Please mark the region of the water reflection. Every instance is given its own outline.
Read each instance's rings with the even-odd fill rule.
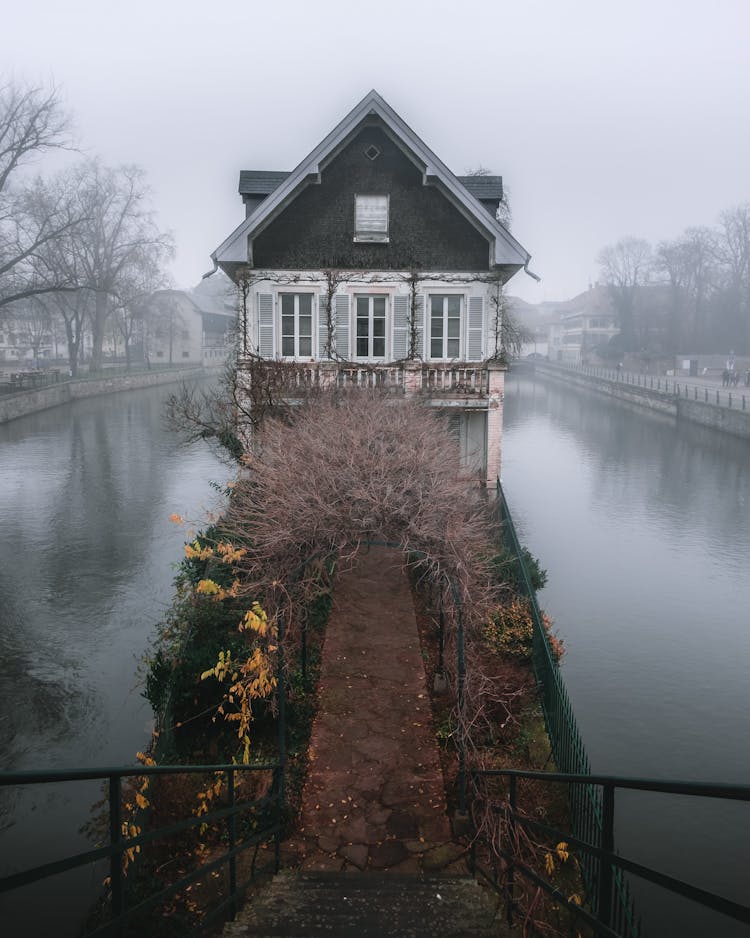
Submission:
[[[169,387],[85,400],[0,426],[0,656],[0,768],[44,768],[133,763],[135,753],[148,740],[151,712],[139,689],[138,666],[156,625],[171,601],[173,566],[180,558],[185,532],[167,521],[172,511],[197,520],[218,502],[210,481],[226,482],[232,472],[204,446],[186,447],[164,427],[163,408]],[[20,869],[86,845],[77,832],[98,792],[96,784],[87,787],[55,786],[0,795],[0,850],[4,863]],[[55,908],[34,926],[39,934],[75,934],[85,896],[98,889],[101,877],[87,869],[67,883],[37,887],[37,897],[55,896]],[[6,899],[0,913],[6,923],[13,914]],[[33,934],[27,921],[22,934]]]
[[[550,574],[541,598],[567,645],[563,671],[594,772],[729,782],[750,781],[750,756],[744,744],[747,731],[747,674],[750,667],[750,577],[750,442],[650,414],[568,386],[510,376],[506,396],[503,482],[522,536]],[[636,858],[657,856],[667,868],[691,881],[717,886],[734,899],[746,899],[745,871],[750,863],[750,847],[737,838],[739,811],[746,827],[750,819],[747,806],[651,802],[641,796],[648,809],[645,821],[626,811],[620,817],[619,844]],[[659,902],[649,906],[654,934],[679,934],[684,938],[708,934],[741,935],[743,930],[722,921],[706,925],[705,915]]]

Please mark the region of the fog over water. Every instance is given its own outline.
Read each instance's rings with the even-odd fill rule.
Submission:
[[[539,598],[567,647],[561,668],[594,773],[746,784],[750,774],[750,753],[747,748],[750,590],[750,442],[696,426],[658,417],[561,384],[511,376],[506,387],[503,483],[520,536],[549,572],[549,581]],[[627,793],[617,797],[617,844],[622,853],[739,901],[746,901],[750,846],[740,833],[750,825],[750,806]],[[639,889],[649,935],[740,937],[746,930],[684,903],[674,906]]]

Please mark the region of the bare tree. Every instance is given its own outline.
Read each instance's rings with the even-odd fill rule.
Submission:
[[[602,271],[603,277],[608,286],[611,298],[619,318],[623,346],[625,350],[632,351],[635,346],[635,314],[637,293],[640,287],[646,282],[651,265],[651,249],[649,243],[643,239],[625,236],[614,244],[603,248],[597,259]]]
[[[121,272],[112,297],[112,315],[116,328],[123,339],[126,365],[130,369],[133,339],[140,333],[145,344],[149,318],[152,314],[152,307],[149,301],[155,291],[165,286],[166,279],[163,269],[163,262],[167,251],[166,246],[157,241],[140,246],[140,250],[134,253],[128,266]],[[170,348],[170,365],[172,360]]]
[[[82,289],[54,294],[50,294],[45,300],[63,320],[65,330],[69,368],[72,377],[78,376],[85,330],[85,326],[90,314],[93,297],[90,291]]]
[[[724,273],[724,294],[720,308],[716,311],[719,319],[717,333],[724,338],[725,343],[740,348],[750,349],[750,203],[744,203],[721,213],[718,236],[716,240],[716,252]]]
[[[128,292],[127,284],[136,281],[144,264],[152,264],[155,257],[161,262],[172,253],[172,236],[159,230],[148,204],[149,194],[143,170],[135,166],[107,167],[92,159],[73,169],[69,179],[78,194],[84,219],[71,241],[78,278],[78,286],[90,290],[93,296],[90,312],[92,340],[92,371],[100,370],[106,323],[118,302],[118,294]]]
[[[49,308],[43,303],[41,297],[32,296],[14,303],[13,310],[17,328],[16,334],[19,339],[21,347],[31,351],[34,361],[40,360],[42,347],[51,342],[51,316]]]
[[[47,278],[39,276],[36,263],[44,247],[74,229],[80,222],[80,216],[75,213],[69,200],[51,198],[44,182],[39,178],[29,181],[21,172],[35,159],[50,151],[69,148],[71,144],[69,119],[63,108],[56,89],[5,81],[0,83],[0,311],[18,300],[71,287],[67,280],[52,284]]]

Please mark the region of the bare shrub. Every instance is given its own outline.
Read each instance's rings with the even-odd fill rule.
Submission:
[[[246,458],[246,477],[237,485],[225,522],[229,534],[252,539],[243,562],[243,580],[252,594],[267,593],[270,582],[283,583],[288,587],[302,561],[318,551],[344,556],[354,555],[363,541],[386,540],[415,555],[432,578],[450,577],[470,616],[487,602],[491,581],[491,528],[485,503],[476,485],[461,467],[458,448],[441,419],[419,403],[363,391],[324,394],[278,419],[267,419],[261,429],[256,451]]]

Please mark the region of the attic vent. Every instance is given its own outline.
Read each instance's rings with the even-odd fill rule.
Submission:
[[[381,152],[379,148],[373,144],[372,144],[366,148],[364,152],[365,156],[372,161],[376,160],[380,156]]]

